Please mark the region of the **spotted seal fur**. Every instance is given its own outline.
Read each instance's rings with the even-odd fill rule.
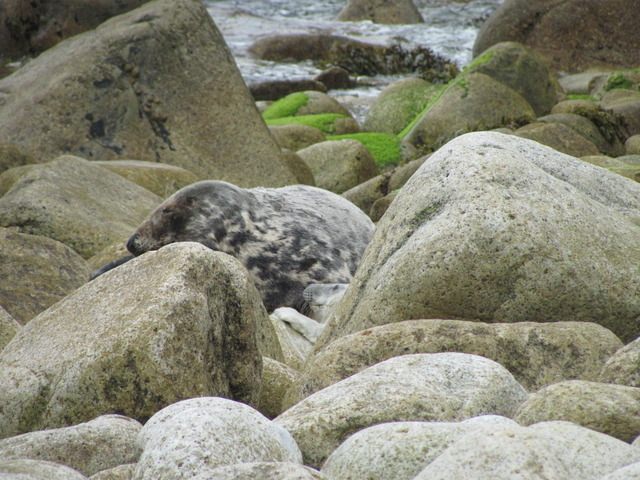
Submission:
[[[303,293],[307,285],[321,283],[349,283],[375,227],[368,216],[346,199],[328,191],[304,185],[296,185],[279,188],[261,188],[243,189],[223,181],[201,181],[183,188],[162,203],[141,224],[127,242],[127,248],[135,256],[171,243],[189,241],[198,242],[214,250],[221,251],[236,257],[249,271],[268,311],[281,307],[291,307],[301,310],[305,303]]]

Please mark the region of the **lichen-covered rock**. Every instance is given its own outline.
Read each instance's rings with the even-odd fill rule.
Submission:
[[[346,139],[338,141],[329,141],[312,145],[297,152],[310,168],[318,187],[337,193],[341,193],[375,176],[378,172],[377,164],[369,151],[362,143],[355,140]]]
[[[443,85],[434,85],[420,78],[405,78],[389,84],[376,98],[368,111],[362,127],[364,131],[375,132],[382,132],[392,134],[398,134],[437,97],[444,87]]]
[[[548,113],[556,102],[556,90],[552,81],[547,67],[538,56],[517,42],[504,42],[492,46],[475,58],[466,71],[482,73],[491,77],[510,87],[522,96],[532,107],[538,116]]]
[[[349,437],[331,454],[323,465],[321,471],[330,478],[337,478],[343,480],[383,480],[392,478],[396,480],[411,480],[450,445],[468,433],[484,429],[488,434],[493,428],[493,424],[471,423],[466,420],[462,422],[398,422],[379,424],[362,430]],[[511,420],[501,417],[505,422],[518,425]]]
[[[22,459],[14,459],[10,460],[0,460],[0,479],[5,480],[86,480],[86,477],[72,468],[52,462],[40,460]]]
[[[515,418],[522,426],[552,420],[564,420],[601,432],[629,443],[635,439],[640,433],[640,389],[632,387],[602,383],[573,380],[550,385],[531,395],[527,401],[521,405]]]
[[[242,266],[233,258],[195,243],[176,243],[141,256],[85,285],[42,313],[21,330],[0,354],[0,432],[1,438],[39,429],[66,426],[93,419],[99,415],[115,411],[144,422],[161,408],[182,399],[205,395],[225,396],[254,404],[258,402],[262,364],[260,354],[280,359],[281,355],[259,295]]]
[[[161,162],[186,168],[202,179],[216,178],[243,186],[279,186],[294,183],[295,179],[282,162],[280,150],[264,124],[225,42],[203,3],[195,0],[158,0],[107,21],[95,29],[68,39],[45,52],[0,82],[3,99],[0,109],[0,137],[41,162],[62,154],[78,155],[91,160],[134,159]]]
[[[369,20],[375,23],[384,24],[412,24],[423,23],[424,19],[414,4],[412,0],[349,0],[337,16],[337,21],[358,21]]]
[[[612,0],[605,2],[594,0],[568,0],[564,1],[534,0],[524,2],[520,0],[505,0],[482,26],[477,36],[473,50],[474,57],[494,44],[506,41],[515,41],[524,44],[542,57],[552,69],[568,72],[581,72],[594,68],[606,69],[635,68],[640,64],[640,52],[636,47],[640,42],[640,33],[636,22],[637,0]]]
[[[350,435],[366,427],[381,423],[396,421],[457,421],[483,414],[496,414],[511,417],[528,395],[503,366],[482,357],[459,353],[442,353],[438,354],[418,354],[395,357],[368,368],[350,377],[313,394],[287,410],[273,421],[289,430],[302,450],[305,464],[317,467]]]
[[[98,161],[94,163],[129,180],[154,193],[162,198],[166,198],[178,190],[186,186],[199,180],[195,174],[185,169],[175,166],[156,162],[133,160],[114,160],[110,161]]]
[[[189,480],[328,480],[328,477],[315,470],[300,464],[288,462],[250,462],[248,463],[239,463],[231,465],[222,466],[193,477]]]
[[[640,187],[637,183],[529,140],[498,133],[484,132],[465,135],[450,142],[431,156],[403,187],[379,223],[348,290],[316,345],[318,350],[338,337],[374,326],[418,318],[451,318],[477,320],[493,323],[580,321],[596,323],[612,331],[625,343],[640,336],[640,251],[636,247],[640,234]]]
[[[257,409],[259,411],[268,418],[272,419],[282,413],[282,401],[285,394],[292,383],[298,375],[298,372],[284,363],[272,359],[268,357],[263,357],[262,385],[260,399]]]
[[[89,258],[103,248],[129,236],[150,211],[162,201],[160,197],[114,173],[80,158],[71,156],[62,156],[51,162],[30,167],[14,181],[9,192],[0,198],[0,226],[10,227],[23,233],[48,237],[63,243],[72,248],[84,258]],[[9,170],[0,177],[12,174]]]
[[[624,442],[604,434],[566,422],[542,422],[529,427],[510,425],[495,425],[493,431],[479,430],[463,437],[448,448],[422,471],[414,480],[451,480],[456,479],[482,480],[490,478],[497,480],[517,480],[551,478],[570,480],[598,479],[612,471],[640,459],[640,451]]]
[[[50,461],[71,467],[85,475],[89,476],[102,470],[137,461],[142,450],[134,443],[142,425],[137,421],[118,415],[104,415],[85,423],[69,427],[32,432],[9,438],[0,440],[0,457],[4,460],[23,458]]]
[[[536,115],[533,109],[521,95],[507,85],[484,74],[471,72],[464,74],[452,82],[435,102],[428,108],[417,122],[410,129],[404,138],[406,142],[416,147],[436,148],[451,139],[463,133],[481,130],[488,130],[509,125],[519,125],[533,121]]]
[[[0,271],[2,271],[2,281],[0,285],[0,303],[20,324],[25,324],[39,313],[84,284],[89,278],[89,267],[83,258],[71,248],[55,240],[41,236],[18,233],[10,229],[0,228]]]
[[[17,333],[20,329],[21,325],[14,319],[11,316],[4,308],[0,306],[0,352]]]
[[[217,466],[249,462],[284,462],[301,463],[302,456],[294,440],[285,429],[274,423],[249,406],[223,398],[211,397],[201,397],[182,401],[165,407],[148,420],[138,436],[138,442],[143,451],[133,476],[133,480],[145,480],[149,479],[168,480],[193,478],[200,474],[206,474]]]
[[[309,359],[287,393],[284,406],[293,405],[309,395],[384,360],[400,355],[418,353],[458,352],[479,355],[497,362],[507,369],[522,386],[529,391],[534,391],[550,384],[569,379],[596,380],[603,365],[623,344],[614,334],[599,325],[581,322],[490,324],[472,321],[450,320],[409,320],[371,328],[339,338],[318,352]]]
[[[620,349],[607,360],[600,373],[599,377],[599,381],[607,383],[611,383],[636,387],[640,388],[640,337]]]
[[[535,122],[524,126],[515,131],[514,135],[536,141],[541,144],[546,145],[560,152],[576,157],[595,155],[599,153],[599,151],[595,144],[573,129],[561,123],[551,122]]]

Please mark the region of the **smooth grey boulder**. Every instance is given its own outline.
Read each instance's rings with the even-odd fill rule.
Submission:
[[[328,478],[319,472],[303,465],[289,462],[252,462],[248,463],[240,463],[219,467],[189,479],[191,480],[328,480]]]
[[[531,141],[494,132],[465,134],[452,141],[431,156],[403,187],[379,223],[347,292],[316,345],[317,351],[341,336],[378,325],[419,318],[451,318],[477,320],[492,323],[579,321],[596,323],[612,331],[625,343],[640,337],[640,250],[636,247],[640,233],[640,187],[638,183]]]
[[[262,368],[261,354],[281,359],[281,353],[259,295],[245,270],[236,259],[198,244],[185,242],[173,244],[138,257],[90,282],[42,313],[21,330],[0,354],[0,438],[40,429],[60,427],[87,421],[105,413],[118,412],[143,422],[163,407],[182,399],[206,395],[226,396],[253,404],[258,403]]]
[[[89,267],[83,258],[71,248],[55,240],[41,236],[18,233],[12,230],[0,227],[0,249],[3,253],[0,257],[0,268],[3,278],[0,284],[0,303],[20,324],[25,324],[39,313],[83,285],[89,279]]]
[[[288,430],[296,440],[302,451],[305,464],[316,468],[322,465],[328,456],[350,435],[368,426],[395,421],[460,421],[470,417],[486,414],[496,414],[510,417],[527,397],[527,393],[504,367],[492,361],[479,356],[459,353],[441,353],[437,354],[417,354],[395,357],[368,368],[350,377],[313,394],[287,410],[273,421]]]
[[[479,430],[491,433],[494,424],[476,424],[464,421],[462,422],[398,422],[379,424],[362,430],[352,435],[331,454],[323,465],[321,470],[327,477],[345,480],[383,480],[392,478],[396,480],[411,480],[441,453],[453,443],[467,434]],[[518,425],[511,420],[501,417],[512,424]]]
[[[58,429],[36,431],[0,440],[0,457],[4,460],[23,458],[50,461],[71,467],[85,475],[90,476],[102,470],[137,461],[142,450],[134,443],[142,425],[135,420],[119,415],[104,415],[85,423]]]
[[[18,168],[23,169],[13,179],[11,188],[0,200],[0,226],[11,228],[23,233],[48,237],[63,243],[73,249],[84,258],[89,258],[105,247],[127,239],[147,214],[161,202],[162,198],[132,182],[91,162],[75,156],[66,155],[44,164]],[[13,172],[9,170],[0,177],[13,176]]]
[[[509,425],[495,425],[492,432],[481,430],[468,434],[453,444],[425,468],[414,480],[450,480],[457,479],[480,480],[493,479],[497,480],[554,479],[573,480],[598,479],[606,474],[640,459],[640,451],[622,441],[601,433],[566,422],[542,422],[529,427]]]
[[[640,435],[640,388],[602,383],[573,380],[556,383],[546,387],[531,395],[526,402],[521,405],[515,418],[521,425],[528,425],[550,420],[565,420],[601,432],[629,443]]]
[[[272,422],[248,405],[222,398],[212,397],[201,397],[182,401],[165,407],[149,419],[139,434],[138,443],[143,451],[133,476],[133,480],[145,480],[149,479],[166,480],[189,479],[222,465],[250,462],[286,462],[301,463],[301,453],[291,435],[282,427]]]
[[[604,364],[623,344],[613,333],[596,324],[579,322],[493,324],[471,321],[435,320],[409,320],[371,328],[341,337],[313,355],[305,364],[289,389],[284,400],[284,407],[291,406],[313,393],[352,375],[370,366],[395,356],[417,353],[459,352],[480,355],[504,366],[527,391],[535,391],[547,385],[569,379],[596,380]]]
[[[222,36],[202,2],[195,0],[158,0],[107,21],[95,29],[65,40],[42,54],[0,82],[3,101],[0,107],[0,137],[41,162],[63,154],[73,154],[92,160],[133,159],[166,163],[186,168],[202,179],[220,179],[242,186],[281,186],[295,182],[295,178],[282,161],[280,149],[265,125]]]
[[[41,460],[21,459],[13,459],[11,460],[0,460],[0,480],[85,480],[87,477],[69,467],[55,463]]]

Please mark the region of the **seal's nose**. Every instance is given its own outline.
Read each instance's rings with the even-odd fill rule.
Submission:
[[[133,254],[133,255],[137,255],[140,253],[137,247],[136,242],[139,237],[140,236],[136,233],[131,236],[127,242],[126,245],[127,250]]]

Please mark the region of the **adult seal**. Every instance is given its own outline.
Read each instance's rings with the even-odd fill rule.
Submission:
[[[198,242],[213,250],[222,251],[237,258],[250,273],[268,311],[281,307],[303,308],[304,302],[303,292],[308,285],[322,283],[340,284],[349,283],[375,228],[369,217],[349,201],[335,194],[318,188],[302,185],[287,186],[280,188],[261,188],[243,189],[223,181],[202,181],[181,189],[157,207],[137,229],[127,242],[127,249],[136,256],[174,242]]]

